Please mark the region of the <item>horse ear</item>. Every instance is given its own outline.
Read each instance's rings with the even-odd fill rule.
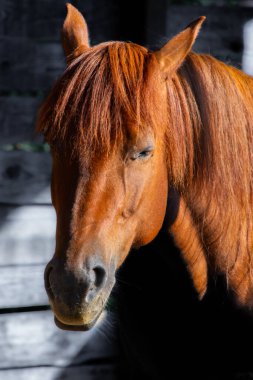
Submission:
[[[161,68],[166,75],[174,73],[181,65],[191,49],[199,32],[200,28],[206,17],[202,16],[190,24],[180,33],[174,37],[165,45],[158,51],[154,53],[160,64]]]
[[[62,41],[63,47],[67,61],[68,62],[80,55],[84,51],[89,48],[88,28],[85,20],[81,13],[72,5],[69,3],[67,3],[67,15],[64,22],[63,26],[62,35]]]

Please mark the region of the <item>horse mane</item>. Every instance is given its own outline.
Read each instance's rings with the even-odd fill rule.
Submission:
[[[126,138],[130,139],[148,125],[155,132],[157,125],[157,114],[154,110],[160,107],[158,99],[154,92],[156,76],[151,68],[155,59],[144,47],[131,43],[125,43],[116,41],[101,44],[87,50],[83,53],[68,66],[63,75],[56,83],[40,110],[37,125],[37,130],[45,135],[47,141],[52,145],[66,144],[71,140],[71,148],[80,153],[83,157],[98,151],[110,155],[115,147],[123,146]],[[153,75],[149,75],[152,70]]]
[[[184,64],[176,75],[167,81],[169,113],[169,120],[167,133],[170,165],[174,181],[178,183],[186,179],[190,181],[204,178],[210,182],[220,180],[223,185],[225,177],[230,194],[240,189],[245,191],[251,177],[251,171],[253,155],[252,148],[253,135],[252,124],[253,110],[252,106],[253,98],[253,79],[238,70],[223,63],[210,56],[190,53]]]
[[[253,145],[253,79],[238,70],[223,63],[210,56],[191,53],[177,74],[168,81],[167,86],[168,94],[169,116],[167,139],[168,166],[170,170],[170,178],[186,200],[196,224],[209,260],[219,271],[226,274],[228,283],[237,294],[239,299],[243,302],[249,301],[252,296],[252,250],[253,246],[252,225],[252,191]]]

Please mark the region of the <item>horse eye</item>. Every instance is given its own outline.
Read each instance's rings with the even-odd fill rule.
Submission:
[[[141,151],[137,152],[136,151],[133,155],[132,153],[131,160],[135,161],[133,160],[136,160],[145,159],[151,156],[153,152],[153,148],[151,147],[147,147],[147,148]]]

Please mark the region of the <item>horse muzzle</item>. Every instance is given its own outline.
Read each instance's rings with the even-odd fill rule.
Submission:
[[[95,256],[85,262],[81,267],[79,266],[70,269],[62,260],[55,258],[50,261],[46,267],[44,276],[45,280],[45,286],[52,309],[55,315],[55,323],[59,328],[67,330],[80,330],[84,331],[90,329],[96,322],[104,308],[115,282],[115,265],[110,265],[108,269],[105,264]]]

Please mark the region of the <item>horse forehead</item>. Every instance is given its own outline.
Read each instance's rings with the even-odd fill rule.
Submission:
[[[114,181],[116,187],[117,178],[121,178],[124,174],[124,164],[123,160],[115,155],[105,157],[91,157],[83,159],[81,156],[76,164],[79,169],[78,182],[80,186],[101,187]]]

